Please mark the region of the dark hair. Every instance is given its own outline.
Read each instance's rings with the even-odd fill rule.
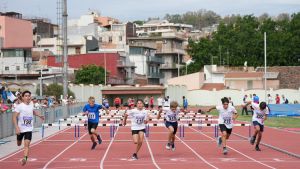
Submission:
[[[23,98],[26,93],[27,93],[31,95],[31,92],[26,90],[27,91],[22,92],[22,96]]]
[[[267,105],[266,102],[261,102],[259,105],[260,109],[262,110],[266,109]]]
[[[141,99],[137,99],[136,103],[140,102],[139,101],[143,103],[144,106],[144,101]]]
[[[225,97],[221,99],[222,104],[227,103],[229,103],[229,99],[226,97]]]

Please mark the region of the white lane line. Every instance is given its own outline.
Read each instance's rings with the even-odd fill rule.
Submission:
[[[78,143],[79,140],[88,134],[89,133],[86,133],[83,135],[77,140],[62,151],[49,161],[44,165],[43,169],[45,169],[56,159],[70,148],[77,143]]]
[[[148,141],[147,137],[145,137],[146,143],[150,153],[153,164],[155,165],[157,169],[161,169],[160,168],[156,162],[153,155],[151,148]]]
[[[47,137],[30,145],[30,149],[31,148],[39,144],[44,141],[53,137],[63,132],[68,129],[70,128],[66,128],[62,130]],[[24,151],[24,150],[22,147],[21,149],[13,153],[8,156],[5,157],[0,160],[0,162],[1,162],[19,153],[22,151]]]
[[[249,159],[260,164],[265,166],[266,167],[273,169],[277,169],[273,167],[261,162],[256,160],[256,159],[253,158],[248,156],[249,155],[244,154],[241,152],[227,145],[227,147],[233,150]],[[207,137],[208,138],[213,139],[211,140],[215,140],[215,139],[205,134],[200,132],[197,130],[193,128],[189,127],[191,129]]]
[[[210,163],[206,160],[193,149],[181,139],[177,136],[175,137],[179,140],[187,147],[200,159],[213,168],[218,169],[218,168]]]
[[[118,126],[114,136],[111,140],[108,146],[104,155],[101,160],[100,165],[100,169],[103,169],[104,168],[103,165],[106,157],[112,144],[116,137],[116,135],[119,129],[119,128]]]

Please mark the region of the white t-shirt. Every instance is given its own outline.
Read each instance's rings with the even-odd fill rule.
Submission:
[[[219,113],[218,124],[225,124],[226,127],[230,129],[231,128],[233,127],[233,120],[232,117],[234,116],[232,115],[237,113],[236,109],[232,106],[229,105],[227,109],[224,109],[222,105],[220,106],[216,106],[216,108]]]
[[[157,100],[158,104],[158,106],[162,106],[163,102],[163,100],[160,96]]]
[[[259,104],[253,103],[252,104],[251,103],[253,110],[254,108],[253,113],[252,121],[256,121],[261,124],[262,124],[263,126],[264,122],[263,120],[264,116],[269,114],[269,110],[267,106],[266,109],[262,111],[261,109],[260,111]]]
[[[165,117],[166,121],[171,122],[177,122],[179,113],[180,113],[180,109],[178,107],[175,111],[174,113],[169,107],[165,107],[164,106],[163,111],[166,112]]]
[[[22,103],[16,106],[15,111],[15,112],[19,113],[18,120],[18,124],[21,133],[28,132],[32,132],[33,130],[34,119],[33,116],[33,111],[34,107],[32,101],[29,105]]]
[[[143,121],[148,120],[148,114],[146,110],[145,109],[141,110],[136,109],[132,109],[127,111],[127,115],[131,118],[131,130],[141,130],[146,128],[146,124],[143,123],[145,122]]]
[[[169,100],[165,100],[164,105],[164,107],[170,107],[170,100],[168,99]]]

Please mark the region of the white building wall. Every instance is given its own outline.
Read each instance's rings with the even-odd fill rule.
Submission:
[[[134,63],[136,67],[135,69],[135,73],[143,75],[146,75],[148,71],[146,70],[148,70],[147,59],[145,55],[129,55],[129,59],[131,63],[132,62]]]
[[[3,63],[3,74],[9,74],[22,73],[26,73],[27,71],[27,65],[25,65],[24,57],[3,57],[3,62],[0,63]],[[5,67],[9,67],[9,70],[7,71],[6,72]],[[20,68],[19,72],[18,70],[17,72],[17,66],[21,67]],[[31,63],[31,61],[26,62],[29,63],[27,62]],[[30,59],[32,58],[28,58],[26,59]]]

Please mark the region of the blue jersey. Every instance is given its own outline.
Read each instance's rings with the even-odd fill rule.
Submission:
[[[91,123],[98,123],[99,121],[99,110],[102,109],[102,106],[97,104],[93,104],[95,105],[92,107],[88,104],[84,106],[83,111],[84,112],[88,112],[88,122]]]

